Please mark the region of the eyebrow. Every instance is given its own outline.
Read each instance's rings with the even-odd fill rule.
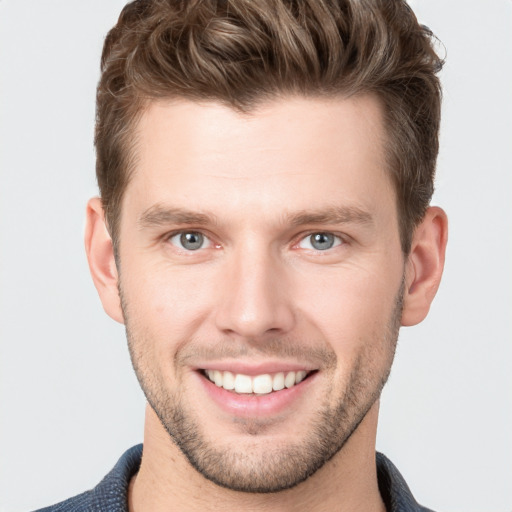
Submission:
[[[371,213],[356,206],[334,206],[317,210],[302,210],[292,213],[285,213],[283,218],[284,224],[294,227],[305,225],[336,224],[347,224],[372,225],[374,221],[373,217]],[[219,221],[215,215],[208,213],[203,213],[181,208],[167,207],[161,204],[156,204],[144,211],[139,218],[138,223],[140,229],[176,224],[183,225],[195,225],[199,226],[214,225],[218,225]]]
[[[368,211],[355,206],[334,206],[318,210],[303,210],[286,216],[286,221],[295,227],[303,225],[320,224],[346,224],[350,223],[364,225],[371,225],[374,221],[372,214]]]
[[[197,225],[201,226],[211,224],[218,224],[215,216],[210,214],[206,214],[181,208],[166,207],[160,204],[156,204],[144,211],[138,221],[139,228],[148,228],[168,225],[172,224],[191,225]]]

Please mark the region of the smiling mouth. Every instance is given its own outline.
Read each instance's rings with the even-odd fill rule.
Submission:
[[[298,371],[278,372],[273,374],[264,374],[252,376],[241,374],[236,374],[229,371],[222,371],[216,370],[204,369],[200,371],[206,378],[217,386],[229,391],[240,394],[250,394],[263,395],[291,388],[297,385],[306,379],[315,372],[302,370]]]

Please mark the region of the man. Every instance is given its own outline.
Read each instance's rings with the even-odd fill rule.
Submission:
[[[375,449],[379,397],[390,371],[400,325],[414,325],[425,319],[441,279],[447,235],[446,214],[428,204],[432,195],[440,111],[439,60],[431,46],[431,36],[403,1],[252,0],[210,1],[147,0],[128,3],[105,42],[97,101],[97,173],[101,196],[88,203],[85,244],[92,276],[107,314],[125,325],[132,362],[147,400],[144,445],[127,451],[110,474],[95,489],[46,510],[100,510],[117,511],[200,510],[421,511],[395,466]]]

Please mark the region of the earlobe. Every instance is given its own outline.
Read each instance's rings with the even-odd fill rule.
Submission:
[[[112,241],[106,225],[101,199],[96,197],[88,201],[86,212],[85,245],[86,253],[92,278],[99,295],[105,311],[109,316],[120,323],[124,323],[118,288],[118,274],[114,254]]]
[[[439,286],[444,266],[448,229],[447,215],[440,207],[430,207],[427,211],[423,220],[417,227],[414,233],[410,252],[406,266],[406,271],[402,321],[402,326],[410,326],[420,323],[427,315],[432,302]]]

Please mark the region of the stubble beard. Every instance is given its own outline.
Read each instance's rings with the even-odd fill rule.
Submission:
[[[344,390],[336,404],[331,406],[327,397],[310,421],[305,438],[297,443],[272,449],[262,436],[266,428],[265,421],[242,421],[246,434],[254,437],[254,445],[240,449],[233,445],[219,447],[207,439],[208,422],[201,423],[193,415],[180,390],[172,393],[144,361],[144,336],[134,336],[120,286],[129,350],[136,375],[148,402],[173,441],[193,467],[204,477],[218,485],[232,490],[250,493],[274,493],[294,487],[307,479],[322,467],[343,448],[379,397],[389,375],[396,347],[402,313],[404,282],[402,282],[390,320],[379,345],[383,352],[376,357],[384,358],[384,364],[375,368],[371,361],[375,358],[374,345],[368,342],[357,358]],[[333,351],[330,356],[336,362],[336,356]]]

